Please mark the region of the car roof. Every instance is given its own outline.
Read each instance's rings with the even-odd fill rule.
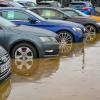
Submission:
[[[45,7],[41,6],[43,7],[35,7],[29,8],[29,10],[34,9],[56,9],[58,8],[50,7]],[[58,9],[59,11],[59,8]]]
[[[11,9],[16,10],[26,10],[24,8],[20,8],[12,7],[0,7],[0,10],[13,10]]]
[[[52,3],[56,1],[40,1],[42,2],[37,2],[40,3]]]
[[[74,3],[88,3],[90,1],[74,1],[69,4]]]
[[[16,7],[19,6],[19,7],[23,7],[23,6],[16,2],[12,1],[0,1],[0,4],[7,5],[11,4],[12,5]]]
[[[31,2],[36,3],[32,1],[25,1],[21,0],[23,1],[16,1],[19,3],[24,3]]]
[[[64,8],[59,8],[62,10],[75,10],[75,9],[68,7]]]

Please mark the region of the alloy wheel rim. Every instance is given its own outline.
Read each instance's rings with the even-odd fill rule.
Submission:
[[[86,40],[88,42],[94,41],[96,38],[96,31],[95,27],[91,25],[88,25],[84,28],[86,28],[87,35]]]
[[[20,59],[15,59],[15,64],[17,68],[17,69],[22,70],[28,70],[32,67],[33,63],[33,59],[22,60]]]
[[[33,57],[33,53],[31,49],[27,47],[22,47],[18,48],[15,52],[15,59],[24,60],[26,60],[33,59],[34,55]]]
[[[67,33],[63,32],[58,35],[59,39],[59,44],[60,54],[65,54],[71,51],[72,50],[73,42],[72,36],[68,33],[66,32]]]

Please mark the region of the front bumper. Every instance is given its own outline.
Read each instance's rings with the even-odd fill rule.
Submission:
[[[74,42],[76,43],[83,42],[86,36],[85,32],[79,33],[81,32],[74,32]]]
[[[51,57],[49,56],[53,57],[51,56],[57,56],[59,53],[59,44],[58,43],[54,43],[50,42],[52,43],[45,43],[43,46],[43,50],[42,57]]]

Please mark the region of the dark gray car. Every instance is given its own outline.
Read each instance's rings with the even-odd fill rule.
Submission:
[[[39,57],[49,56],[53,55],[53,56],[58,54],[59,50],[59,46],[58,43],[55,38],[56,36],[56,34],[50,31],[34,27],[22,26],[17,26],[11,22],[10,22],[7,20],[1,17],[0,18],[0,45],[1,45],[10,53],[11,57],[21,59],[27,59]]]
[[[62,11],[55,8],[49,7],[37,7],[29,9],[34,12],[47,19],[57,19],[61,20],[70,21],[74,22],[79,23],[85,26],[85,27],[90,39],[94,39],[96,37],[96,33],[100,33],[100,22],[96,21],[93,20],[86,17],[79,16],[75,17],[77,16],[70,16],[70,14],[66,12],[66,13]],[[63,9],[65,8],[60,8]]]

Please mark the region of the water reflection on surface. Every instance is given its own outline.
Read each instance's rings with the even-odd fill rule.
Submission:
[[[9,78],[4,81],[0,83],[0,100],[6,100],[10,93],[11,89],[11,79]]]
[[[43,59],[29,60],[23,61],[19,60],[21,61],[17,60],[17,59],[12,61],[13,65],[12,66],[13,80],[17,81],[21,80],[19,81],[28,81],[26,80],[33,81],[40,80],[42,78],[48,77],[57,71],[59,67],[59,57],[55,57],[51,58]]]
[[[68,48],[66,52],[67,53],[60,54],[60,56],[58,57],[47,58],[32,60],[34,59],[27,60],[22,61],[17,59],[16,60],[12,60],[12,82],[13,86],[12,91],[9,97],[8,96],[8,100],[68,100],[66,99],[71,100],[100,100],[100,75],[100,56],[99,58],[100,52],[100,36],[98,35],[96,40],[89,43],[84,42],[84,44],[81,43],[73,45],[70,50]]]

